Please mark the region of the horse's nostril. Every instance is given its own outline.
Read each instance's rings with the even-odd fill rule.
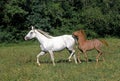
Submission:
[[[23,39],[27,40],[30,38],[26,37]]]

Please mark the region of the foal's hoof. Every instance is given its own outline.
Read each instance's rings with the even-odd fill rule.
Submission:
[[[79,59],[78,62],[78,63],[82,63]]]
[[[96,59],[97,64],[98,63],[98,59]]]

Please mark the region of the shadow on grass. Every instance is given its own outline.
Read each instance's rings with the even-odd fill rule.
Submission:
[[[65,63],[69,64],[70,63],[74,63],[74,60],[70,61],[67,59],[61,59],[54,62],[59,64],[60,63]],[[50,60],[43,60],[45,61],[40,61],[40,64],[52,64],[52,61]],[[91,63],[96,63],[96,60],[94,59],[88,59],[88,62]],[[35,61],[35,65],[36,64],[35,60],[29,60],[26,62],[24,63],[34,63]],[[82,64],[83,63],[87,63],[85,60],[81,59]],[[104,60],[99,60],[99,62],[102,62]]]
[[[57,61],[54,62],[57,63],[70,63],[74,62],[74,60],[70,61],[67,59],[61,59]],[[45,61],[40,61],[40,63],[44,63],[42,64],[47,63],[49,64],[50,63],[51,65],[52,61],[48,60]],[[92,59],[88,59],[88,62],[96,62],[96,60]],[[81,62],[87,62],[85,60],[81,60]],[[104,60],[99,60],[99,62],[102,61]]]
[[[96,60],[94,59],[88,59],[88,62],[96,62]],[[87,62],[85,60],[81,60],[81,62]],[[99,60],[99,62],[103,61],[104,60]]]
[[[72,63],[70,62],[66,59],[62,59],[54,62],[57,63]],[[45,61],[41,61],[39,62],[44,64],[45,63],[52,63],[52,61],[51,60],[47,60]]]

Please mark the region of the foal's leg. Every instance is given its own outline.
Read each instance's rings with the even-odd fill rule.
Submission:
[[[86,53],[86,51],[83,51],[85,59],[86,59],[86,62],[88,62],[88,57]]]
[[[37,64],[40,66],[39,58],[40,56],[45,54],[44,50],[43,52],[42,50],[37,56]]]
[[[81,63],[80,56],[80,52],[78,52],[77,58],[79,63]]]
[[[100,49],[98,48],[95,49],[98,51],[98,55],[96,57],[96,61],[97,63],[99,58],[102,54],[102,53]]]
[[[49,51],[51,58],[53,65],[54,66],[55,66],[54,57],[53,51]]]

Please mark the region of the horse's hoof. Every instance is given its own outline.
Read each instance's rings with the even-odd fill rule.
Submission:
[[[37,63],[38,66],[41,66],[39,65],[41,64]]]
[[[55,64],[52,65],[55,66]]]
[[[98,59],[96,59],[97,64],[98,63]]]
[[[71,62],[70,58],[69,61],[70,62]]]
[[[78,63],[82,63],[79,59],[78,62]]]

